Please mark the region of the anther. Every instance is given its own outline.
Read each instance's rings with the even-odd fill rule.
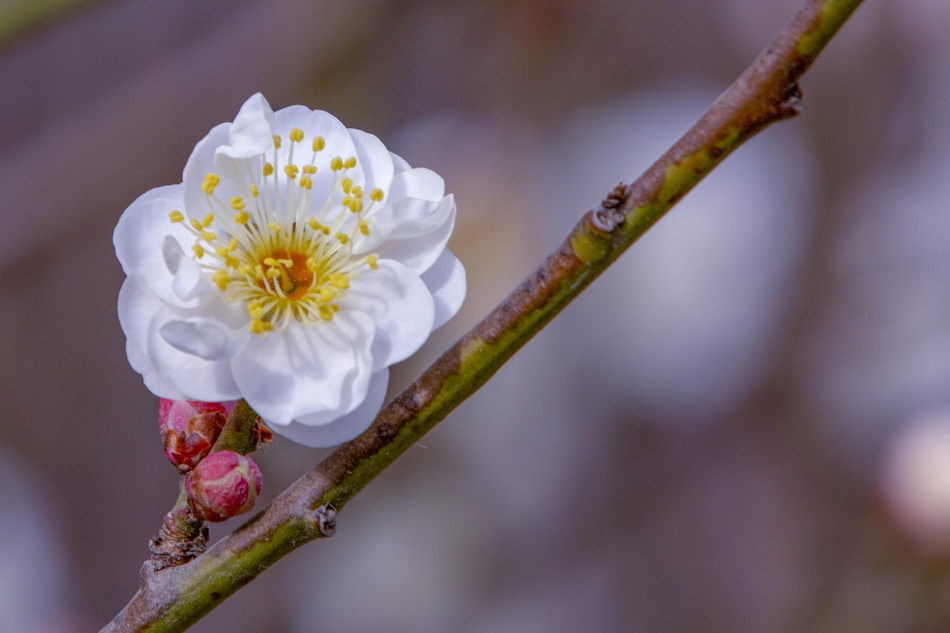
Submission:
[[[295,179],[299,171],[299,169],[296,165],[292,164],[287,164],[284,168],[284,173],[291,179]]]
[[[208,227],[213,222],[214,218],[214,217],[213,213],[209,213],[203,218],[202,222],[202,226],[204,227]]]
[[[200,259],[204,256],[204,249],[198,244],[192,245],[192,249],[197,257]]]
[[[376,270],[378,267],[378,256],[374,254],[367,256],[366,260],[368,265],[372,270]]]
[[[282,228],[279,223],[275,222],[268,222],[268,227],[276,233],[282,232]]]
[[[202,231],[201,235],[204,240],[209,243],[216,240],[217,236],[214,232],[208,231]]]
[[[361,198],[363,194],[362,188],[359,185],[352,187],[351,195],[355,198]]]
[[[365,220],[361,220],[359,224],[359,229],[361,234],[365,236],[369,236],[369,227],[366,221]]]
[[[245,211],[241,211],[236,214],[234,220],[236,224],[242,225],[247,223],[249,219],[249,214]]]
[[[329,280],[332,286],[344,290],[349,288],[349,277],[347,274],[335,273],[329,276]]]
[[[348,177],[344,177],[341,182],[341,186],[345,194],[349,194],[351,190],[353,183],[352,179]]]
[[[304,173],[309,174],[314,174],[318,171],[317,170],[316,166],[312,165],[306,165],[302,168]]]
[[[312,143],[312,148],[314,152],[318,152],[323,150],[325,146],[325,139],[321,136],[315,136]]]
[[[269,176],[273,173],[274,169],[273,165],[268,162],[265,162],[263,168],[263,174],[265,177]]]
[[[312,180],[310,176],[305,175],[300,178],[300,184],[301,188],[305,188],[309,190],[312,189]]]
[[[304,132],[299,128],[294,127],[290,132],[289,137],[292,142],[299,142],[303,140],[304,136]]]
[[[273,142],[276,149],[280,149],[281,145],[281,138],[279,135],[275,134],[273,136]]]
[[[335,172],[343,169],[343,162],[342,158],[338,157],[334,157],[331,161],[330,166],[331,170]]]
[[[179,223],[183,222],[185,218],[184,214],[181,211],[176,210],[169,212],[169,217],[172,223]]]
[[[203,225],[199,221],[195,219],[190,219],[190,224],[196,231],[200,231],[204,229]]]
[[[345,245],[349,241],[349,237],[345,234],[341,232],[338,232],[336,236],[340,243]]]
[[[246,205],[242,197],[240,196],[234,196],[230,201],[230,205],[232,209],[236,211],[240,211],[244,209]]]
[[[357,161],[355,157],[349,157],[351,158],[347,158],[343,165],[345,169],[346,168],[349,169],[354,167],[357,165]]]
[[[250,184],[249,187],[251,193],[254,198],[256,198],[259,196],[259,192],[258,187],[254,184]]]
[[[311,217],[307,220],[309,227],[315,231],[321,230],[324,228],[315,218]]]
[[[375,188],[370,192],[370,197],[372,201],[378,202],[382,200],[384,196],[383,190],[379,188]]]

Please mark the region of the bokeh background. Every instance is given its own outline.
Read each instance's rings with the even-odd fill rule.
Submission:
[[[476,394],[346,507],[335,538],[312,544],[286,558],[196,626],[194,631],[384,632],[938,632],[950,630],[950,65],[950,4],[945,0],[867,0],[803,81],[805,113],[766,131],[738,151]],[[469,297],[461,313],[394,374],[392,388],[401,388],[504,296],[617,181],[634,179],[735,78],[799,6],[799,0],[350,0],[344,3],[295,0],[0,0],[0,633],[81,633],[99,630],[133,595],[147,544],[176,495],[176,475],[161,453],[156,401],[127,363],[114,305],[123,276],[112,249],[111,232],[125,206],[148,188],[177,182],[191,148],[215,123],[231,120],[246,96],[261,90],[276,109],[296,102],[329,110],[350,126],[372,131],[413,164],[437,170],[457,197],[460,217],[451,246],[468,269]],[[278,439],[260,458],[267,501],[324,455]],[[234,521],[212,528],[214,538],[237,526]]]

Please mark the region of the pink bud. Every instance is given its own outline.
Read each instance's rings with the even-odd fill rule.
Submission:
[[[226,402],[177,401],[162,398],[160,402],[159,415],[159,424],[167,458],[182,472],[189,472],[208,454],[235,406],[236,401]]]
[[[221,451],[207,455],[189,475],[185,484],[193,513],[200,518],[212,522],[219,522],[248,511],[253,507],[262,486],[262,476],[257,466],[250,458],[231,451]]]

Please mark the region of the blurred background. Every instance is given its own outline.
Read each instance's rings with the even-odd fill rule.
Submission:
[[[336,537],[297,550],[194,627],[194,631],[386,632],[950,632],[950,65],[950,4],[944,0],[867,0],[803,81],[805,114],[767,130],[734,154],[476,394],[346,507]],[[82,633],[99,630],[134,593],[147,545],[176,496],[176,473],[162,455],[155,399],[128,365],[114,306],[123,277],[110,238],[123,208],[152,186],[176,183],[193,145],[216,123],[231,120],[247,96],[261,90],[275,108],[297,103],[328,110],[348,125],[374,132],[412,164],[438,170],[458,199],[459,219],[451,247],[468,268],[469,296],[463,311],[393,375],[392,392],[404,386],[519,282],[620,179],[631,180],[665,149],[745,67],[800,5],[800,0],[351,0],[345,3],[295,0],[0,0],[0,521],[0,633]],[[260,458],[267,502],[325,454],[278,439]],[[234,521],[212,528],[213,539],[238,525]]]

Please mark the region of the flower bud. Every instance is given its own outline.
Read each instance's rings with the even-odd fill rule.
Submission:
[[[186,482],[186,487],[192,512],[199,518],[212,522],[219,522],[248,511],[253,507],[262,486],[262,476],[257,466],[250,458],[231,451],[221,451],[211,454],[201,461],[189,475]]]
[[[159,417],[159,424],[164,444],[166,457],[183,473],[189,472],[208,454],[219,435],[236,403],[232,402],[223,402],[177,401],[162,398],[160,402]]]

